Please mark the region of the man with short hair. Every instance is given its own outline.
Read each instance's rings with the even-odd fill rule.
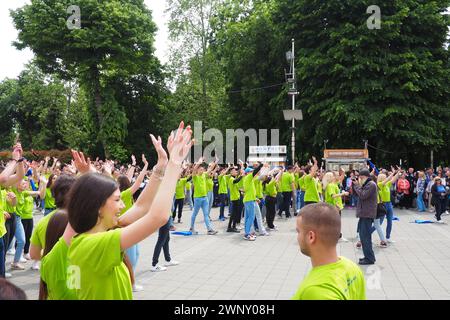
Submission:
[[[297,222],[297,239],[302,253],[311,258],[312,269],[300,285],[298,290],[292,298],[294,300],[366,300],[365,287],[365,282],[363,274],[361,270],[355,263],[344,257],[338,256],[336,247],[340,236],[341,226],[341,221],[337,208],[325,203],[318,203],[308,205],[301,209]]]
[[[372,241],[371,237],[372,231],[372,225],[377,214],[377,205],[378,201],[377,194],[377,185],[370,177],[370,172],[365,169],[359,172],[359,182],[355,179],[352,184],[353,192],[358,196],[358,200],[356,210],[356,215],[359,219],[358,225],[358,229],[362,245],[364,256],[363,258],[359,260],[359,264],[366,265],[374,264],[376,260],[372,247]]]

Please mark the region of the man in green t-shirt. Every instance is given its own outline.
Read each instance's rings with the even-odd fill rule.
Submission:
[[[202,156],[194,167],[192,173],[192,180],[194,188],[194,209],[192,213],[191,220],[191,224],[190,231],[194,234],[198,234],[195,230],[195,223],[196,217],[201,207],[204,217],[204,221],[208,231],[208,235],[213,235],[217,234],[217,231],[213,229],[213,226],[209,218],[209,204],[207,194],[207,185],[206,180],[211,171],[205,172],[204,160]]]
[[[305,170],[304,185],[305,190],[304,201],[305,206],[309,204],[316,203],[320,201],[319,192],[318,180],[316,176],[318,169],[318,164],[316,158],[312,157],[314,164],[306,166]]]
[[[218,194],[220,202],[220,209],[219,220],[222,221],[226,220],[224,213],[225,208],[228,194],[228,189],[227,184],[229,177],[229,173],[232,167],[228,167],[221,170],[219,175],[218,177],[218,181],[219,185]]]
[[[364,277],[362,271],[355,263],[344,257],[338,256],[336,247],[340,236],[341,222],[337,208],[325,203],[309,204],[301,209],[299,217],[297,219],[297,237],[300,249],[303,254],[311,258],[312,269],[300,285],[298,290],[292,298],[294,300],[365,300],[366,298]]]
[[[278,213],[279,217],[282,217],[283,210],[285,213],[287,219],[291,217],[290,211],[291,199],[295,198],[293,193],[296,192],[294,176],[293,171],[294,173],[294,166],[287,166],[287,172],[284,172],[281,177],[281,190],[283,198],[283,202],[280,208]]]

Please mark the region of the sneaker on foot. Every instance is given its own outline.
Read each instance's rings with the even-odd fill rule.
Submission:
[[[21,256],[19,262],[22,263],[26,263],[28,260],[23,257],[24,256]]]
[[[7,272],[5,272],[5,278],[11,278],[12,276],[12,274]]]
[[[387,239],[387,243],[395,243],[395,241],[390,239]]]
[[[32,260],[29,253],[28,253],[24,255],[24,258],[27,260]]]
[[[25,270],[25,267],[19,263],[12,263],[11,266],[11,270]]]
[[[244,239],[250,241],[254,241],[257,239],[251,235],[246,235],[248,236],[244,236]]]
[[[174,266],[179,265],[179,262],[174,260],[172,260],[168,262],[166,261],[164,264],[165,267]]]
[[[270,233],[268,232],[264,232],[266,233],[259,233],[260,236],[270,236]]]
[[[153,272],[157,272],[166,271],[167,269],[167,268],[163,266],[158,265],[156,266],[152,266],[150,270]]]
[[[35,261],[32,266],[31,269],[34,270],[40,270],[40,266],[39,261]]]
[[[349,240],[343,237],[342,236],[339,240],[339,242],[349,242]]]
[[[189,231],[194,235],[198,235],[198,232],[191,228],[190,229]]]
[[[362,245],[361,241],[358,241],[356,245],[356,249],[357,247],[358,249],[362,247]]]
[[[175,231],[176,229],[176,227],[174,226],[170,226],[170,231]]]
[[[9,255],[14,256],[15,254],[15,249],[11,249],[9,250],[8,250],[6,254]]]
[[[132,289],[133,292],[139,292],[143,290],[143,286],[135,284],[133,284]]]
[[[218,233],[218,231],[214,230],[208,230],[207,234],[210,235],[214,235]]]
[[[386,242],[382,241],[381,241],[379,245],[381,248],[387,248],[388,246]]]

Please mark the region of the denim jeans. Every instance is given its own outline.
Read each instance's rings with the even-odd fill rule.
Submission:
[[[303,193],[299,190],[297,190],[296,193],[296,206],[297,210],[300,210],[301,208],[301,193]]]
[[[371,239],[372,232],[371,232],[373,221],[375,219],[367,218],[359,218],[358,227],[359,225],[359,235],[361,240],[363,253],[364,253],[364,258],[372,262],[376,262],[374,251],[373,253],[372,244],[372,237]]]
[[[16,247],[14,259],[14,263],[18,263],[22,255],[25,245],[25,233],[21,220],[20,216],[19,216],[15,214],[15,232],[14,236],[16,239]]]
[[[193,208],[192,193],[192,189],[188,190],[186,190],[186,195],[185,193],[187,201],[191,211]]]
[[[417,207],[420,212],[426,211],[426,208],[424,203],[423,196],[424,193],[422,192],[418,192],[417,197]]]
[[[208,215],[210,215],[212,206],[214,201],[214,195],[213,191],[209,191],[207,194],[208,206]],[[195,207],[195,204],[194,205]]]
[[[170,218],[167,223],[159,229],[159,233],[157,242],[155,246],[152,262],[152,266],[156,266],[158,264],[159,256],[162,248],[164,253],[165,259],[168,262],[172,261],[171,260],[169,249],[170,234],[169,229],[170,231]]]
[[[256,201],[255,204],[255,215],[258,228],[259,232],[259,233],[263,234],[266,233],[266,230],[263,224],[262,219],[261,210],[260,206]]]
[[[381,241],[386,242],[386,239],[383,231],[381,227],[382,222],[384,217],[378,219],[374,219],[374,221],[372,229],[372,233],[376,230],[378,234]]]
[[[4,278],[5,276],[5,261],[6,247],[4,243],[4,236],[0,237],[0,278]]]
[[[393,206],[391,202],[384,202],[386,210],[387,227],[386,228],[386,238],[389,239],[390,239],[392,229],[393,219]],[[381,224],[383,220],[382,218],[381,222]]]
[[[194,209],[192,213],[191,222],[191,229],[194,230],[195,222],[196,217],[201,207],[203,213],[205,224],[208,230],[213,230],[212,224],[211,223],[209,219],[209,205],[208,198],[206,197],[201,197],[199,198],[194,198]]]
[[[56,208],[45,208],[44,211],[44,216],[45,216],[54,211]]]
[[[249,202],[244,202],[245,212],[245,236],[247,236],[250,234],[251,230],[255,217],[255,207],[256,201],[247,201]]]
[[[138,244],[136,244],[131,247],[127,249],[126,248],[126,253],[129,259],[133,269],[133,272],[136,268],[139,257],[139,249]]]

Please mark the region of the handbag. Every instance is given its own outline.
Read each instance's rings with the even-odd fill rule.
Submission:
[[[377,211],[376,218],[379,219],[383,217],[387,214],[387,212],[386,208],[384,204],[381,200],[381,197],[379,191],[380,191],[378,187],[377,188],[377,196],[378,200],[377,207]]]

